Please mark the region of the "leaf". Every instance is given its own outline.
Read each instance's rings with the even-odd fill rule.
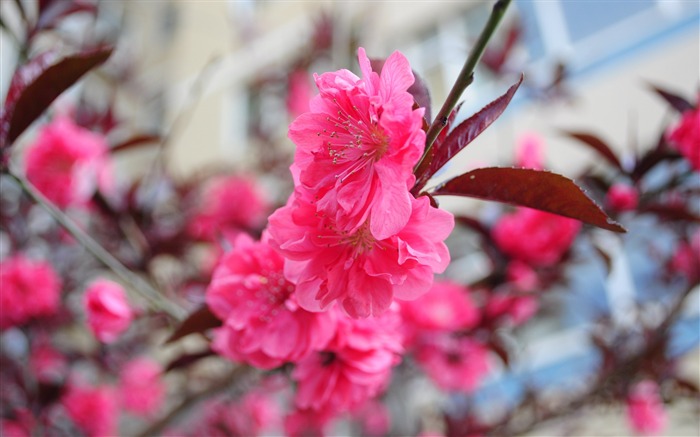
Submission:
[[[141,134],[142,135],[137,135],[114,145],[110,149],[111,152],[116,152],[130,149],[146,145],[155,145],[159,143],[162,139],[159,135]]]
[[[654,85],[649,84],[650,88],[654,91],[660,96],[672,107],[676,110],[681,113],[690,110],[694,108],[694,106],[682,97],[676,94],[663,89]]]
[[[562,131],[563,134],[575,139],[590,147],[598,153],[609,162],[619,169],[623,170],[622,166],[618,158],[608,145],[605,142],[595,135],[584,132],[568,131]]]
[[[204,305],[189,315],[180,325],[166,341],[165,344],[169,344],[193,333],[200,333],[212,328],[214,328],[222,325],[222,321],[213,314],[206,305]]]
[[[0,117],[0,149],[6,148],[34,121],[40,116],[57,97],[74,84],[87,72],[106,61],[114,50],[110,46],[86,51],[61,58],[54,51],[46,52],[32,59],[17,69],[12,79],[6,99]]]
[[[688,209],[686,205],[680,204],[672,204],[668,205],[662,204],[651,204],[639,208],[637,212],[647,212],[655,214],[661,218],[673,221],[685,221],[695,223],[700,223],[700,217]]]
[[[491,167],[473,170],[439,185],[431,194],[435,195],[455,195],[497,201],[536,209],[576,219],[598,227],[616,232],[627,232],[624,228],[611,219],[571,180],[555,173],[528,169]]]
[[[422,174],[420,179],[424,187],[425,182],[441,168],[460,151],[468,145],[500,116],[506,108],[525,77],[521,74],[520,79],[508,89],[506,93],[490,103],[468,119],[463,122],[452,131],[438,148],[432,147],[435,151],[433,156],[429,163],[428,169]],[[416,186],[420,185],[417,181]]]
[[[651,170],[657,165],[665,161],[673,161],[683,158],[677,151],[664,148],[657,148],[650,151],[638,160],[632,173],[631,176],[634,181],[638,181],[641,179]]]

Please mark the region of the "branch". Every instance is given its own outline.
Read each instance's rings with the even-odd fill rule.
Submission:
[[[490,16],[476,43],[472,49],[455,83],[449,93],[442,107],[428,130],[426,137],[426,147],[423,155],[415,168],[419,168],[421,163],[428,154],[436,138],[447,123],[448,117],[452,110],[456,105],[463,92],[473,81],[475,68],[481,57],[485,49],[488,42],[492,36],[510,4],[511,0],[498,0],[494,5]]]
[[[230,388],[236,389],[235,385],[238,383],[247,385],[255,381],[261,373],[256,369],[249,366],[243,365],[235,368],[221,380],[216,381],[209,387],[184,399],[184,400],[159,421],[150,426],[137,435],[137,437],[149,437],[161,434],[165,429],[168,426],[180,416],[201,401],[220,393]]]
[[[62,211],[47,199],[25,178],[11,169],[6,171],[34,201],[41,206],[87,250],[91,253],[104,265],[115,273],[121,280],[130,285],[129,291],[133,291],[146,300],[153,309],[164,312],[176,320],[181,320],[185,314],[184,310],[163,296],[146,281],[132,272],[106,250],[102,246],[83,230]]]

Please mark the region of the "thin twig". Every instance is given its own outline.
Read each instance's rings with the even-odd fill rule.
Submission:
[[[153,309],[164,312],[176,320],[181,320],[185,314],[184,310],[163,296],[141,277],[133,273],[99,244],[62,211],[46,198],[28,181],[21,175],[9,168],[7,172],[34,201],[41,206],[87,250],[91,253],[103,264],[110,269],[122,280],[131,286],[129,290],[145,299]]]
[[[235,389],[235,384],[246,382],[247,379],[252,379],[261,374],[258,370],[250,366],[242,365],[235,368],[221,380],[216,381],[207,388],[186,398],[160,420],[147,428],[137,435],[137,437],[150,437],[161,434],[167,427],[179,417],[200,402],[215,395],[227,390],[232,387]]]
[[[481,57],[488,43],[505,13],[511,1],[512,0],[498,0],[494,5],[490,16],[476,43],[472,49],[457,79],[439,112],[429,128],[426,137],[426,147],[423,155],[415,168],[420,168],[421,163],[429,153],[432,146],[436,138],[447,123],[448,118],[451,112],[458,102],[465,89],[472,83],[475,68]]]

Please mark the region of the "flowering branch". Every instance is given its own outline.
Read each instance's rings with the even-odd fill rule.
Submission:
[[[152,308],[165,312],[174,319],[179,320],[184,317],[184,310],[163,296],[143,279],[132,272],[106,250],[57,207],[42,195],[31,183],[18,173],[8,168],[7,172],[34,201],[41,206],[64,228],[84,247],[125,282],[129,284],[133,290],[147,301]]]
[[[466,88],[472,83],[474,76],[474,70],[482,55],[488,42],[492,36],[510,4],[511,0],[498,0],[493,7],[490,17],[468,57],[455,83],[449,93],[444,103],[433,122],[429,128],[426,137],[426,146],[422,157],[415,168],[419,168],[422,162],[429,153],[432,146],[436,138],[447,123],[448,117]]]

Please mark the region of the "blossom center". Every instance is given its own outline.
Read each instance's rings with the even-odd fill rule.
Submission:
[[[390,138],[378,124],[378,116],[372,115],[367,111],[360,111],[357,106],[348,102],[342,104],[334,97],[333,101],[337,109],[335,116],[327,115],[326,121],[333,124],[333,129],[327,128],[317,132],[317,136],[325,138],[324,145],[328,155],[333,165],[341,166],[336,176],[342,182],[351,175],[371,165],[383,157],[389,150]]]

